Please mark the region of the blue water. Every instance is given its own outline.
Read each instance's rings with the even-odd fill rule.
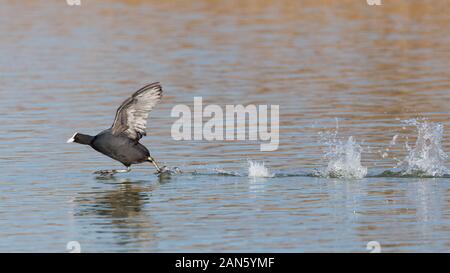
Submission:
[[[265,5],[254,2],[228,1],[221,3],[202,1],[191,4],[181,1],[115,1],[109,4],[82,0],[81,7],[69,7],[62,1],[2,2],[0,14],[0,96],[0,252],[67,252],[66,246],[69,241],[78,241],[82,252],[175,252],[179,251],[336,252],[367,252],[368,241],[379,241],[382,252],[450,252],[450,178],[369,177],[358,179],[312,177],[307,175],[327,166],[326,148],[318,133],[336,129],[336,117],[339,122],[339,135],[343,140],[351,136],[362,146],[361,161],[371,177],[396,167],[408,154],[405,143],[414,146],[418,130],[401,121],[419,117],[444,125],[441,148],[450,152],[449,118],[450,80],[448,30],[450,26],[449,7],[422,0],[413,5],[403,0],[378,8],[352,2],[325,4],[312,2],[278,1]],[[164,90],[163,100],[150,115],[147,136],[142,141],[162,165],[180,168],[184,173],[160,179],[150,164],[134,166],[132,172],[111,178],[97,177],[93,172],[102,169],[121,168],[119,164],[85,146],[65,143],[75,131],[94,135],[112,124],[115,110],[126,97],[146,83],[160,81]],[[272,152],[261,152],[259,141],[174,141],[169,131],[176,119],[170,116],[171,108],[178,104],[193,105],[193,96],[202,96],[205,104],[280,104],[280,148]],[[247,159],[262,162],[276,175],[272,178],[247,178]],[[217,169],[241,174],[237,176],[222,175]],[[395,145],[389,144],[397,133],[399,137]]]

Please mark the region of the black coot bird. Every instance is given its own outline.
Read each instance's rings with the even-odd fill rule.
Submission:
[[[76,133],[66,142],[68,143],[75,142],[80,144],[89,145],[97,151],[107,156],[120,162],[126,166],[126,170],[106,170],[95,172],[104,175],[131,171],[130,165],[146,162],[151,162],[156,168],[158,174],[162,170],[151,156],[148,149],[138,141],[146,134],[146,125],[148,116],[153,107],[160,102],[162,95],[162,89],[159,83],[157,82],[145,86],[138,90],[133,95],[123,102],[117,110],[113,125],[109,129],[105,130],[94,136]]]

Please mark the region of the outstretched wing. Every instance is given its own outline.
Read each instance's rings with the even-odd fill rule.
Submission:
[[[114,122],[111,128],[113,136],[123,133],[127,135],[130,139],[137,140],[146,135],[146,130],[145,132],[148,117],[150,112],[154,106],[160,102],[162,95],[162,89],[158,81],[154,83],[150,84],[143,87],[137,91],[129,98],[123,102],[117,110]]]

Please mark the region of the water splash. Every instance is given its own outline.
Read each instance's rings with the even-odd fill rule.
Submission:
[[[405,144],[408,154],[400,164],[403,175],[426,176],[442,176],[450,171],[444,166],[445,162],[448,156],[443,150],[441,142],[442,142],[443,132],[443,124],[430,122],[423,119],[412,119],[404,121],[405,124],[415,126],[417,131],[417,140],[412,148],[407,141]]]
[[[399,136],[397,133],[396,136],[395,134],[390,142],[388,147],[383,150],[378,150],[378,152],[381,156],[384,159],[389,157],[389,153],[391,152],[391,148],[396,145],[397,140]],[[396,160],[398,160],[395,157],[393,158]]]
[[[213,174],[217,175],[226,176],[240,176],[242,175],[238,173],[233,171],[226,170],[219,168],[214,168],[213,170]]]
[[[264,162],[262,162],[248,161],[248,176],[251,177],[255,178],[258,177],[274,177],[274,174],[271,173],[267,167],[266,168]]]
[[[161,173],[166,174],[181,174],[182,172],[180,168],[176,167],[170,167],[164,166],[162,167],[161,168]]]
[[[399,135],[397,134],[395,135],[394,135],[390,143],[390,146],[394,146],[396,143],[397,139]]]
[[[361,165],[361,156],[362,148],[351,136],[345,141],[339,139],[337,131],[330,133],[321,134],[321,142],[326,145],[326,151],[324,157],[324,159],[328,162],[326,167],[315,171],[312,175],[330,178],[338,178],[359,179],[365,177],[367,173],[367,168]]]

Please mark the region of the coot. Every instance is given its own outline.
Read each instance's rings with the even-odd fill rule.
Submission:
[[[148,149],[138,141],[146,134],[146,124],[149,113],[156,104],[160,102],[162,95],[162,89],[160,83],[156,82],[145,86],[137,91],[120,105],[116,112],[114,122],[110,128],[101,132],[95,136],[83,134],[76,132],[66,143],[73,142],[90,146],[97,151],[124,164],[126,168],[125,170],[103,170],[94,173],[105,175],[131,171],[130,165],[146,162],[151,162],[155,167],[158,174],[162,170],[151,156]]]

